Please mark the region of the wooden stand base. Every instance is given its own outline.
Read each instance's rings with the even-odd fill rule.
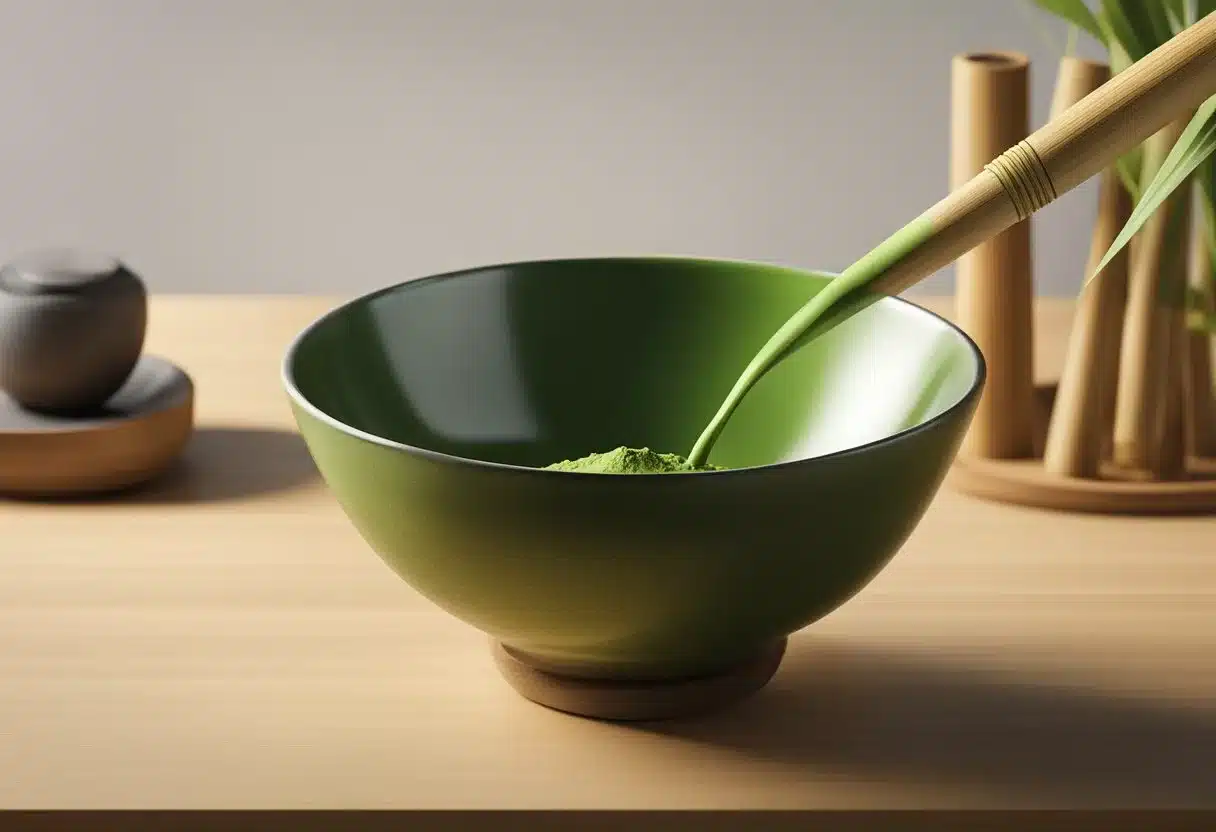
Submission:
[[[493,645],[495,660],[500,671],[514,690],[531,701],[552,709],[588,718],[615,721],[655,721],[687,716],[719,709],[746,698],[763,688],[777,671],[785,652],[787,642],[783,640],[769,649],[719,675],[676,681],[653,681],[639,682],[619,680],[581,679],[557,675],[532,667],[524,656],[500,644]]]
[[[1044,470],[1041,458],[1014,460],[994,460],[960,456],[952,467],[947,484],[960,492],[985,499],[1033,507],[1084,513],[1157,515],[1174,514],[1216,514],[1216,459],[1190,459],[1185,478],[1174,481],[1157,481],[1111,467],[1103,471],[1104,479],[1085,479],[1056,476]],[[1037,389],[1036,454],[1041,455],[1048,417],[1055,392],[1055,385]]]
[[[11,398],[0,394],[0,495],[21,498],[59,498],[90,495],[124,489],[143,483],[165,470],[183,449],[193,432],[194,390],[188,374],[164,359],[145,355],[124,387],[111,399],[100,413],[80,418],[66,418],[30,412],[18,406]]]

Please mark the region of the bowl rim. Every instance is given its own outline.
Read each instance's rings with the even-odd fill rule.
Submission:
[[[775,262],[687,255],[647,254],[543,258],[492,263],[411,278],[350,298],[317,317],[297,333],[288,345],[280,365],[280,380],[291,402],[316,420],[353,439],[416,456],[436,463],[524,475],[574,478],[599,482],[656,478],[680,481],[686,478],[737,476],[775,471],[813,464],[820,464],[901,442],[932,429],[978,398],[986,381],[988,368],[979,345],[960,327],[943,316],[899,296],[887,295],[877,302],[892,301],[910,313],[924,315],[935,320],[957,336],[971,352],[976,370],[966,392],[936,416],[905,429],[866,443],[815,456],[756,466],[718,470],[682,472],[673,477],[670,473],[609,474],[536,468],[454,455],[396,441],[361,430],[330,415],[312,403],[296,386],[293,376],[293,362],[303,341],[328,321],[349,309],[411,286],[468,276],[493,270],[543,265],[610,264],[699,264],[776,269],[802,277],[837,277],[837,273],[809,269]]]

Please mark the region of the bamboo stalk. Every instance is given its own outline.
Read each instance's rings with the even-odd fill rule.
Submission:
[[[1212,363],[1212,336],[1205,332],[1190,332],[1187,353],[1187,370],[1185,382],[1185,393],[1187,449],[1196,457],[1216,457],[1216,394]],[[1212,266],[1211,254],[1202,218],[1192,232],[1190,270],[1190,285],[1199,292],[1203,305],[1200,310],[1211,313],[1216,310],[1216,302],[1210,293]]]
[[[1122,360],[1121,354],[1128,303],[1131,264],[1135,261],[1141,242],[1133,237],[1125,252],[1121,252],[1122,264],[1122,278],[1112,290],[1118,295],[1112,306],[1117,308],[1113,313],[1101,319],[1102,341],[1109,346],[1113,354],[1113,360],[1102,362],[1099,366],[1100,379],[1099,384],[1106,393],[1100,400],[1100,414],[1098,418],[1101,440],[1100,459],[1103,463],[1111,461],[1114,455],[1114,427],[1118,384]],[[1129,209],[1135,210],[1129,194]]]
[[[1057,119],[1069,108],[1106,82],[1112,76],[1109,65],[1101,62],[1079,58],[1074,56],[1065,56],[1059,62],[1054,90],[1048,117],[1049,121]]]
[[[1158,440],[1152,470],[1163,480],[1177,480],[1185,474],[1187,449],[1185,393],[1189,346],[1186,317],[1186,290],[1188,282],[1188,241],[1193,237],[1191,220],[1194,197],[1192,188],[1184,187],[1177,192],[1177,216],[1171,218],[1171,223],[1177,231],[1169,237],[1166,261],[1162,265],[1162,281],[1160,305],[1160,318],[1166,331],[1162,338],[1168,350],[1165,365],[1164,388]]]
[[[1123,322],[1127,304],[1129,255],[1126,249],[1104,269],[1102,274],[1083,289],[1072,325],[1063,369],[1049,425],[1044,456],[1044,467],[1055,475],[1090,478],[1098,476],[1112,426]],[[1094,228],[1086,274],[1092,272],[1130,215],[1131,199],[1114,169],[1103,172],[1100,183],[1098,216]]]
[[[1156,476],[1163,475],[1160,443],[1164,432],[1163,417],[1170,375],[1168,365],[1172,350],[1171,337],[1173,316],[1178,312],[1164,302],[1174,289],[1171,283],[1186,272],[1168,264],[1182,259],[1177,251],[1170,252],[1170,226],[1184,211],[1189,217],[1190,190],[1182,189],[1158,209],[1141,230],[1137,247],[1131,259],[1127,310],[1122,340],[1114,419],[1114,456],[1117,464]],[[1156,173],[1189,119],[1176,120],[1149,139],[1145,147],[1143,176],[1146,181]]]
[[[988,380],[963,446],[964,452],[983,458],[1017,458],[1030,456],[1033,450],[1033,289],[1030,223],[1024,219],[971,250],[958,259],[956,275],[957,318],[961,327],[977,342],[988,364]],[[987,164],[1026,137],[1029,131],[1028,92],[1029,61],[1022,55],[1010,53],[956,55],[952,65],[951,185],[957,189],[981,173]]]
[[[1060,476],[1097,478],[1111,425],[1119,359],[1119,349],[1128,288],[1128,256],[1126,249],[1105,268],[1099,278],[1088,283],[1081,295],[1071,329],[1063,369],[1049,425],[1044,454],[1045,470]],[[1091,274],[1131,214],[1131,199],[1113,166],[1103,172],[1100,181],[1097,213],[1085,275]],[[1051,111],[1052,119],[1110,78],[1109,66],[1068,56],[1061,61]]]

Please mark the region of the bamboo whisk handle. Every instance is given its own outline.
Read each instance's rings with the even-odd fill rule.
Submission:
[[[866,287],[870,290],[895,295],[953,262],[968,251],[1027,217],[1098,173],[1171,122],[1187,115],[1216,93],[1216,13],[1211,13],[1126,69],[992,161],[981,173],[959,187],[920,217],[927,227],[923,240],[906,245],[897,260]]]

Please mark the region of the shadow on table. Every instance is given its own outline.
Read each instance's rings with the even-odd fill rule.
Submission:
[[[739,752],[761,760],[862,776],[877,781],[902,778],[985,787],[1007,794],[1012,802],[1020,795],[1062,804],[1198,808],[1216,807],[1216,707],[1180,702],[1175,706],[1120,695],[1055,686],[1020,684],[997,677],[995,673],[904,654],[859,649],[838,643],[817,640],[790,654],[769,687],[733,710],[695,720],[639,726],[643,730]]]
[[[320,478],[305,443],[297,433],[272,428],[218,427],[199,427],[194,433],[180,459],[166,472],[144,485],[117,493],[94,497],[51,501],[58,504],[90,504],[159,505],[224,502],[292,491],[320,482]]]

